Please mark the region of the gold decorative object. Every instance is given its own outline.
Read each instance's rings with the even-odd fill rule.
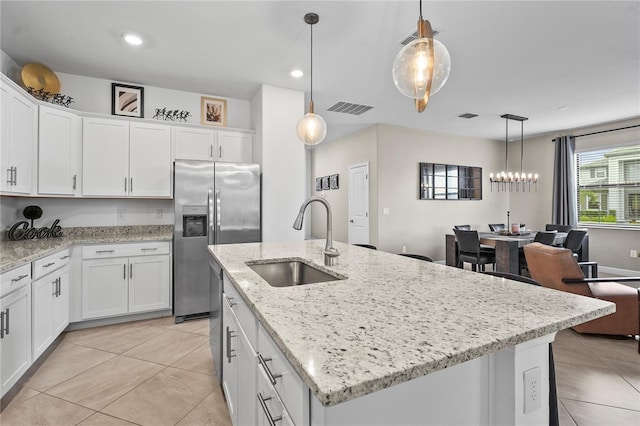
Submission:
[[[36,90],[43,90],[52,94],[57,94],[60,90],[60,83],[55,73],[51,69],[44,65],[39,63],[29,63],[24,65],[21,71],[22,84],[27,88],[30,87]]]

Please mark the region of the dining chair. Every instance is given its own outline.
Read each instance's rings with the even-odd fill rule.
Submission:
[[[552,231],[563,232],[568,233],[573,227],[570,225],[550,224],[546,224],[545,229],[547,231]]]
[[[555,239],[557,235],[557,231],[538,231],[534,237],[533,242],[538,242],[546,245],[553,246]],[[519,250],[519,271],[522,273],[523,270],[528,270],[527,266],[526,259],[523,248],[522,246]]]
[[[469,225],[456,225],[455,224],[454,229],[463,230],[471,230],[471,226]]]
[[[377,250],[377,247],[373,245],[367,244],[352,244],[356,246],[357,246],[374,250]]]
[[[578,260],[578,253],[581,248],[587,234],[587,229],[570,229],[567,234],[566,238],[563,244],[563,247],[571,250],[574,256]]]
[[[549,343],[548,357],[549,359],[549,372],[548,376],[549,382],[549,426],[559,426],[559,418],[557,402],[557,391],[554,356],[553,355],[552,343]],[[523,283],[537,286],[541,286],[540,283],[530,278],[505,272],[484,272],[484,274],[498,277],[512,280]]]
[[[495,249],[481,248],[479,236],[477,231],[453,229],[456,236],[458,251],[458,267],[462,268],[464,266],[464,262],[470,263],[474,272],[477,265],[481,271],[485,271],[485,264],[495,264]]]
[[[498,232],[506,229],[506,228],[505,224],[501,223],[502,224],[490,224],[488,225],[491,231],[494,232]]]
[[[431,258],[427,256],[416,254],[403,253],[399,253],[400,257],[401,256],[412,258],[429,262],[433,262],[432,258]]]
[[[549,246],[538,243],[527,244],[524,249],[531,277],[545,287],[557,290],[608,301],[617,304],[615,313],[571,327],[579,333],[616,335],[640,335],[640,309],[637,290],[623,282],[640,282],[640,277],[592,278],[587,279],[570,249]]]

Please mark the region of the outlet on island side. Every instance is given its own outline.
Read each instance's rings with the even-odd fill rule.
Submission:
[[[402,253],[407,253],[407,248],[406,246],[402,246]]]
[[[541,408],[541,401],[542,397],[541,392],[541,376],[540,367],[535,367],[525,371],[524,370],[523,377],[524,386],[523,390],[524,400],[523,411],[525,414]]]

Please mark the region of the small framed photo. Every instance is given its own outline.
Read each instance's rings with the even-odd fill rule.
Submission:
[[[339,175],[337,174],[335,174],[330,176],[330,189],[339,189]]]
[[[316,191],[322,191],[322,177],[317,177],[316,180]]]
[[[116,83],[112,83],[112,115],[116,115],[141,118],[144,118],[144,87],[133,86]]]
[[[329,190],[330,188],[330,178],[329,176],[326,176],[322,177],[322,189],[325,190]]]
[[[227,105],[225,99],[221,99],[205,97],[201,97],[201,124],[214,126],[225,127],[227,126]]]

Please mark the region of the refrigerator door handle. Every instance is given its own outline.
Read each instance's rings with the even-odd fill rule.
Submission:
[[[213,191],[209,190],[207,196],[207,204],[208,220],[209,228],[207,233],[208,239],[208,245],[214,244],[214,235],[215,231],[214,224],[214,218],[212,200],[212,192]]]
[[[216,225],[214,239],[215,237],[215,243],[218,244],[220,230],[221,222],[221,205],[220,190],[216,190],[216,201],[215,211],[216,215]]]

